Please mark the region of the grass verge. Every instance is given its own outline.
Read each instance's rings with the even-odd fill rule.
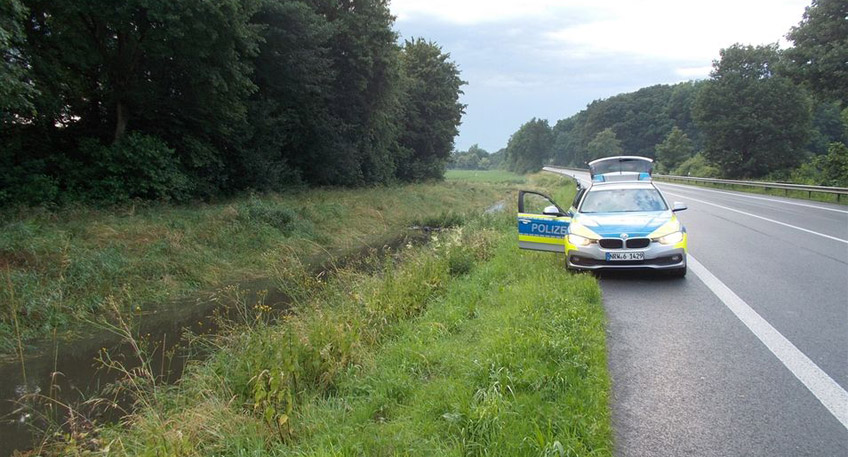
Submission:
[[[110,310],[111,300],[122,304],[121,312],[146,312],[152,306],[170,302],[203,289],[216,288],[229,282],[265,277],[289,258],[324,260],[372,244],[379,244],[417,222],[454,221],[471,212],[480,212],[505,193],[509,185],[487,181],[448,181],[439,183],[354,190],[342,189],[318,189],[283,195],[250,196],[222,203],[187,206],[156,205],[105,210],[86,208],[67,209],[56,212],[31,210],[25,214],[5,214],[0,233],[0,300],[5,304],[0,311],[0,354],[19,352],[19,342],[29,342],[74,329],[83,330],[79,322],[90,321]]]
[[[516,184],[524,184],[528,181],[527,177],[503,170],[448,170],[445,175],[445,179],[449,181],[480,182]]]
[[[323,283],[306,276],[295,282],[305,288],[295,313],[273,318],[264,308],[244,303],[244,320],[202,343],[214,352],[208,360],[192,365],[179,385],[159,386],[149,382],[128,392],[137,398],[138,409],[119,424],[80,434],[71,433],[55,450],[57,454],[258,456],[272,455],[610,455],[612,439],[608,406],[610,383],[606,368],[603,316],[598,285],[591,276],[568,274],[554,254],[520,252],[515,245],[514,210],[503,214],[481,216],[458,228],[435,235],[429,245],[404,247],[374,274],[342,269]],[[564,188],[561,179],[544,177]]]

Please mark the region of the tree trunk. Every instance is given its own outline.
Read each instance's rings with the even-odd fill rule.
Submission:
[[[114,135],[114,143],[117,143],[124,135],[126,131],[127,123],[128,122],[126,108],[122,101],[118,101],[116,104],[116,123]]]

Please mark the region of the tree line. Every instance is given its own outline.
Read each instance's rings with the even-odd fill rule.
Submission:
[[[58,203],[78,200],[116,202],[135,198],[182,201],[229,194],[241,190],[273,191],[303,185],[353,186],[441,178],[465,107],[458,100],[463,83],[457,66],[436,43],[416,38],[399,44],[387,0],[87,0],[0,0],[0,205]]]
[[[760,46],[736,44],[721,51],[708,80],[650,87],[590,103],[584,110],[551,126],[543,119],[533,119],[521,126],[509,139],[503,162],[507,169],[521,173],[538,170],[546,163],[581,167],[594,158],[625,154],[655,158],[660,172],[697,176],[786,180],[823,185],[848,186],[848,11],[848,3],[843,0],[814,0],[806,10],[800,23],[788,32],[787,37],[794,46],[782,51],[776,44]]]

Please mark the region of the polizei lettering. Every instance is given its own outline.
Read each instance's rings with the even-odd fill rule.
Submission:
[[[562,236],[564,237],[567,233],[567,226],[563,225],[556,225],[541,223],[531,223],[531,233],[549,236]]]

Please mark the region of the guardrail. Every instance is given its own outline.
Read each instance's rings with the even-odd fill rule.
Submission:
[[[836,195],[837,202],[841,201],[842,195],[848,195],[848,188],[839,187],[817,186],[787,183],[718,179],[683,176],[667,175],[653,175],[654,178],[672,181],[676,181],[711,184],[716,185],[743,186],[767,190],[774,189],[780,189],[784,190],[784,194],[788,194],[789,190],[808,192],[808,198],[813,192],[818,193]],[[586,172],[588,169],[584,169],[565,167],[545,167],[548,168]]]

